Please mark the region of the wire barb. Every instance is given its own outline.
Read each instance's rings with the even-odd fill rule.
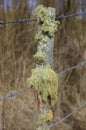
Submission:
[[[79,13],[71,14],[64,16],[64,15],[56,17],[56,19],[63,19],[75,16],[84,15],[86,15],[86,12],[82,13]]]
[[[3,25],[13,23],[24,23],[33,22],[34,20],[34,22],[38,20],[35,19],[25,19],[21,20],[11,20],[6,22],[2,21],[0,21],[0,25]]]
[[[80,63],[75,66],[73,66],[69,68],[64,69],[62,72],[58,72],[58,74],[57,72],[58,76],[61,76],[67,72],[71,71],[71,70],[79,68],[85,65],[86,63],[86,61],[84,61]]]
[[[0,25],[3,25],[13,23],[24,23],[33,22],[37,22],[37,19],[24,19],[22,20],[15,20],[5,21],[7,22],[3,21],[0,21]],[[55,18],[57,19],[64,19],[70,17],[82,15],[85,15],[86,13],[86,12],[82,13],[78,13],[66,15],[62,15]]]
[[[29,90],[31,87],[27,87],[29,88],[24,88],[15,92],[14,94],[14,92],[10,92],[9,95],[4,97],[0,98],[0,101],[3,101],[9,98],[11,98],[15,96],[19,95],[19,94]]]
[[[70,70],[76,69],[85,65],[86,63],[86,61],[84,61],[80,63],[75,66],[68,68],[65,69],[61,72],[59,72],[57,73],[59,77],[66,73],[67,72],[72,71]],[[9,92],[11,93],[7,96],[0,98],[0,101],[7,100],[5,99],[11,98],[23,92],[28,91],[28,89],[32,88],[30,87],[28,88],[24,88],[15,92],[16,93],[12,92]]]
[[[84,107],[86,107],[86,101],[84,104],[78,105],[80,106],[75,109],[69,114],[60,120],[50,125],[49,128],[51,128],[59,124],[60,124],[68,118],[79,111],[81,109]]]

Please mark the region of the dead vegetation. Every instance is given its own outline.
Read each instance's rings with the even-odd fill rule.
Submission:
[[[20,90],[18,89],[23,88],[27,86],[26,82],[26,78],[30,75],[32,67],[33,69],[35,65],[32,55],[35,54],[37,45],[34,41],[34,39],[37,29],[37,24],[34,22],[30,23],[26,23],[28,24],[23,23],[19,24],[12,24],[1,26],[0,27],[0,97],[6,95],[11,91]],[[67,67],[75,65],[80,62],[84,60],[86,60],[86,21],[82,19],[79,19],[74,17],[72,18],[59,21],[61,22],[58,31],[55,36],[55,48],[54,57],[55,57],[54,61],[55,69],[56,71],[60,71]],[[70,72],[66,74],[61,78],[59,78],[59,89],[58,100],[57,104],[53,109],[54,113],[54,117],[53,122],[60,119],[70,112],[81,103],[84,103],[86,99],[86,67],[82,67],[84,68],[77,69]],[[10,100],[7,100],[3,102],[0,102],[0,126],[3,130],[4,127],[7,130],[32,130],[33,128],[34,110],[34,94],[32,90],[29,91],[14,98]],[[2,3],[2,8],[0,8],[0,19],[4,21],[12,19],[21,19],[30,18],[32,14],[31,15],[31,10],[28,5],[28,8],[27,5],[27,0],[21,0],[18,4],[17,1],[13,0],[13,6],[11,10],[5,10],[3,4],[3,0]],[[63,130],[85,130],[86,128],[86,108],[82,108],[79,112],[75,114],[63,123],[53,128],[52,130],[58,129]],[[68,0],[66,0],[63,4],[63,9],[58,13],[61,14],[68,14],[76,12],[78,7],[76,1]],[[55,1],[51,0],[51,1],[46,0],[48,1],[43,0],[42,3],[46,6],[51,6],[57,8],[57,13],[59,8],[55,6],[58,5],[58,0],[55,4]],[[37,0],[37,4],[41,3]]]

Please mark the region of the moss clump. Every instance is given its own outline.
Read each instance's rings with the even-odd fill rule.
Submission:
[[[28,79],[30,80],[28,80],[30,85],[34,86],[35,90],[39,93],[37,94],[41,94],[44,102],[47,102],[49,98],[49,96],[52,101],[53,99],[53,103],[50,105],[54,105],[56,103],[57,99],[57,95],[58,85],[58,81],[57,74],[49,67],[43,67],[45,68],[40,67],[42,68],[37,68],[32,70],[32,76]]]
[[[54,37],[54,34],[57,30],[57,22],[55,21],[52,22],[49,18],[49,20],[47,20],[43,23],[42,28],[43,33],[47,34],[51,37]]]
[[[37,52],[34,56],[34,58],[38,64],[44,63],[46,59],[46,56],[40,51],[41,52]]]
[[[43,5],[39,5],[35,10],[35,14],[34,14],[37,18],[37,20],[41,23],[42,23],[48,18],[50,18],[50,15],[47,9],[47,7],[46,9]]]
[[[35,40],[38,41],[42,40],[43,39],[43,35],[42,35],[39,33],[37,33],[35,37]]]
[[[46,130],[46,126],[44,125],[47,120],[46,119],[46,115],[42,115],[44,114],[40,115],[36,124],[35,129],[36,130],[38,130],[39,125],[41,129],[42,130]]]
[[[40,117],[38,119],[37,124],[38,126],[42,124],[44,122],[46,122],[46,115],[42,115],[44,114],[40,115]]]
[[[49,109],[47,112],[46,117],[47,121],[52,121],[53,117],[53,114],[52,110]]]
[[[42,5],[40,5],[36,8],[35,12],[35,16],[36,16],[39,23],[41,24],[42,28],[42,33],[46,35],[46,34],[50,37],[54,37],[54,33],[58,30],[57,29],[59,22],[54,20],[52,17],[51,19],[51,17],[47,9],[47,8]],[[36,39],[37,39],[37,38],[36,37]],[[39,41],[39,38],[38,39]]]

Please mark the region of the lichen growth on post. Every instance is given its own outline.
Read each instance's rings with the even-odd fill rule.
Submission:
[[[47,121],[52,121],[53,115],[52,109],[51,111],[50,109],[47,111],[46,118]]]
[[[46,116],[42,114],[42,116],[41,114],[38,120],[37,123],[38,127],[40,125],[45,121],[46,121]]]
[[[52,22],[51,19],[48,19],[43,23],[42,28],[43,33],[47,34],[51,37],[54,37],[54,34],[57,30],[57,22],[55,21]]]
[[[49,67],[41,67],[39,68],[33,69],[32,72],[32,76],[28,79],[30,80],[28,80],[30,85],[32,85],[37,92],[37,93],[42,95],[43,101],[46,103],[47,102],[49,97],[51,98],[51,101],[53,100],[53,102],[50,103],[52,104],[50,105],[54,105],[56,103],[57,99],[57,95],[58,85],[58,81],[57,74]]]
[[[46,130],[46,126],[43,124],[45,124],[47,120],[46,115],[42,115],[44,114],[40,115],[36,124],[35,129],[36,130],[37,130],[37,129],[40,125],[41,130]]]
[[[35,129],[33,130],[37,130],[37,129],[40,125],[41,130],[46,130],[46,125],[45,127],[46,122],[51,121],[53,117],[53,114],[51,110],[48,110],[46,114],[40,114],[40,115],[37,122],[36,121]]]
[[[53,113],[51,109],[51,106],[55,105],[55,104],[57,101],[58,83],[58,77],[54,70],[53,70],[51,65],[53,64],[53,52],[54,34],[57,30],[57,29],[59,22],[57,21],[55,21],[55,9],[53,8],[47,8],[42,5],[39,5],[36,9],[34,15],[35,15],[37,20],[39,24],[38,31],[35,37],[35,40],[39,42],[39,44],[37,48],[37,53],[33,56],[36,62],[36,68],[32,70],[32,72],[31,77],[27,79],[27,82],[29,82],[29,85],[33,86],[34,89],[37,95],[36,97],[37,99],[37,106],[38,118],[35,126],[35,130],[49,130],[48,125],[47,123],[52,120],[53,116]]]
[[[42,35],[39,33],[37,33],[35,37],[35,41],[39,41],[43,39],[43,35]]]
[[[44,23],[44,21],[48,18],[50,18],[49,12],[48,12],[47,8],[42,5],[39,5],[35,10],[34,16],[35,15],[38,21],[38,22],[43,23]]]
[[[37,52],[34,56],[35,61],[39,64],[44,63],[46,59],[46,56],[40,51],[41,52]]]
[[[42,32],[38,35],[36,35],[35,39],[39,41],[39,38],[42,38],[42,34],[45,34],[46,36],[46,34],[50,37],[54,37],[54,33],[56,32],[58,27],[59,21],[55,21],[53,17],[52,19],[51,17],[47,9],[47,8],[42,5],[39,5],[36,9],[34,14],[36,17],[38,21],[41,25],[42,27],[42,31],[41,29]]]

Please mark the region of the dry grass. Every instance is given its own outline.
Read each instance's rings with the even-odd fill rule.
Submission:
[[[37,44],[34,41],[35,34],[37,29],[37,25],[35,23],[25,24],[21,23],[23,24],[13,24],[7,25],[0,27],[0,96],[2,96],[6,95],[12,90],[16,90],[21,88],[26,87],[26,79],[29,75],[30,77],[31,69],[35,66],[32,55],[35,54]],[[55,35],[55,53],[54,51],[55,59],[55,70],[57,71],[76,64],[84,60],[86,60],[86,21],[75,19],[77,18],[71,18],[62,21],[57,33]],[[60,119],[65,115],[71,111],[81,103],[84,103],[86,99],[86,77],[85,70],[86,72],[86,67],[82,67],[84,68],[77,69],[70,72],[66,74],[61,78],[59,78],[59,88],[58,101],[57,105],[53,108],[54,114],[55,115],[53,121],[59,120]],[[30,91],[20,95],[10,100],[7,100],[3,102],[0,102],[0,124],[7,130],[31,130],[33,126],[32,119],[33,121],[34,115],[33,110],[34,106],[33,104],[34,100],[34,94],[32,90],[30,90]],[[86,108],[81,109],[78,113],[74,115],[65,122],[60,125],[56,126],[53,130],[57,129],[64,130],[85,130],[86,128]],[[0,12],[0,19],[5,20],[13,19],[17,19],[30,18],[30,12],[26,11],[28,10],[25,4],[20,5],[15,11],[16,5],[15,1],[14,1],[13,5],[13,10],[11,11],[5,12],[3,8]],[[70,6],[68,8],[67,4],[64,4],[63,13],[66,14],[71,12],[72,14],[75,10],[76,6],[72,9],[72,7]],[[55,6],[54,4],[52,5],[52,0],[51,3],[44,0],[44,5],[50,5]],[[76,3],[69,3],[70,5],[75,4]],[[24,2],[26,1],[21,1]]]

